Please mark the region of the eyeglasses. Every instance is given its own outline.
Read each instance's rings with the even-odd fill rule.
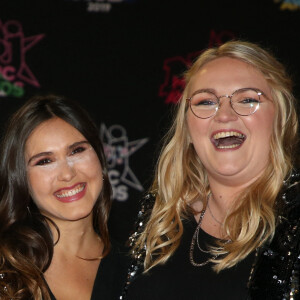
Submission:
[[[251,88],[243,88],[235,91],[230,95],[217,96],[209,90],[202,90],[198,91],[193,95],[185,100],[189,101],[189,107],[194,115],[199,118],[204,119],[210,118],[216,114],[220,106],[220,98],[229,98],[231,107],[238,115],[242,116],[246,116],[250,115],[254,113],[259,109],[260,103],[260,96],[265,94],[263,92],[257,89]]]

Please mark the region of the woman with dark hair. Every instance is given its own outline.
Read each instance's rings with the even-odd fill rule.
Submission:
[[[86,112],[76,103],[61,97],[52,96],[34,97],[27,102],[12,116],[1,145],[0,180],[0,299],[41,299],[45,300],[62,299],[118,299],[126,276],[126,255],[116,242],[110,240],[107,224],[111,203],[111,191],[103,148],[96,127]]]

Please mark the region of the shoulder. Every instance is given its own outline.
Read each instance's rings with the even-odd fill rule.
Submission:
[[[141,200],[139,204],[139,208],[137,216],[134,227],[133,233],[130,235],[128,243],[130,248],[134,248],[136,244],[138,238],[144,229],[151,214],[155,201],[155,197],[156,197],[155,193],[147,193]]]
[[[273,239],[269,244],[262,247],[259,253],[254,269],[253,277],[250,281],[250,292],[254,300],[272,294],[273,299],[282,299],[294,293],[299,287],[300,246],[300,177],[299,173],[295,173],[288,181],[284,183],[284,188],[278,200],[277,211],[278,218],[275,233]]]
[[[151,214],[155,201],[156,193],[147,193],[140,201],[139,208],[133,232],[129,238],[128,242],[128,246],[130,250],[131,260],[130,265],[127,271],[127,280],[123,290],[122,300],[126,298],[127,291],[129,286],[132,282],[137,276],[139,274],[143,271],[144,266],[143,265],[145,254],[145,248],[140,250],[134,250],[138,239],[140,235],[144,229]]]

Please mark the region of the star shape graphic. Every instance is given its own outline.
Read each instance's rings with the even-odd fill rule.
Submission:
[[[21,23],[15,20],[10,20],[3,24],[0,19],[0,29],[3,34],[2,44],[6,46],[4,53],[0,57],[2,62],[11,63],[14,61],[13,56],[14,51],[13,47],[18,44],[20,48],[19,50],[18,48],[20,57],[19,56],[20,65],[16,75],[17,77],[28,84],[32,85],[36,87],[40,87],[38,80],[36,78],[28,66],[26,62],[26,53],[35,45],[46,35],[40,34],[33,36],[29,37],[25,37],[23,32],[23,28]]]
[[[108,128],[103,124],[101,124],[100,133],[101,138],[103,142],[107,158],[108,164],[109,169],[113,169],[114,167],[123,166],[121,175],[119,180],[131,187],[140,191],[143,191],[143,187],[131,169],[129,165],[129,157],[144,145],[150,139],[144,138],[129,142],[126,131],[124,127],[120,125],[113,125]]]

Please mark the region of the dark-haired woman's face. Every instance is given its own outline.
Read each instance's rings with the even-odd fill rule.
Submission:
[[[54,118],[40,124],[31,134],[26,142],[25,153],[29,186],[30,192],[33,200],[42,213],[57,222],[58,220],[73,221],[85,218],[92,218],[92,210],[99,196],[103,185],[101,164],[95,151],[83,135],[71,125],[59,118]]]

